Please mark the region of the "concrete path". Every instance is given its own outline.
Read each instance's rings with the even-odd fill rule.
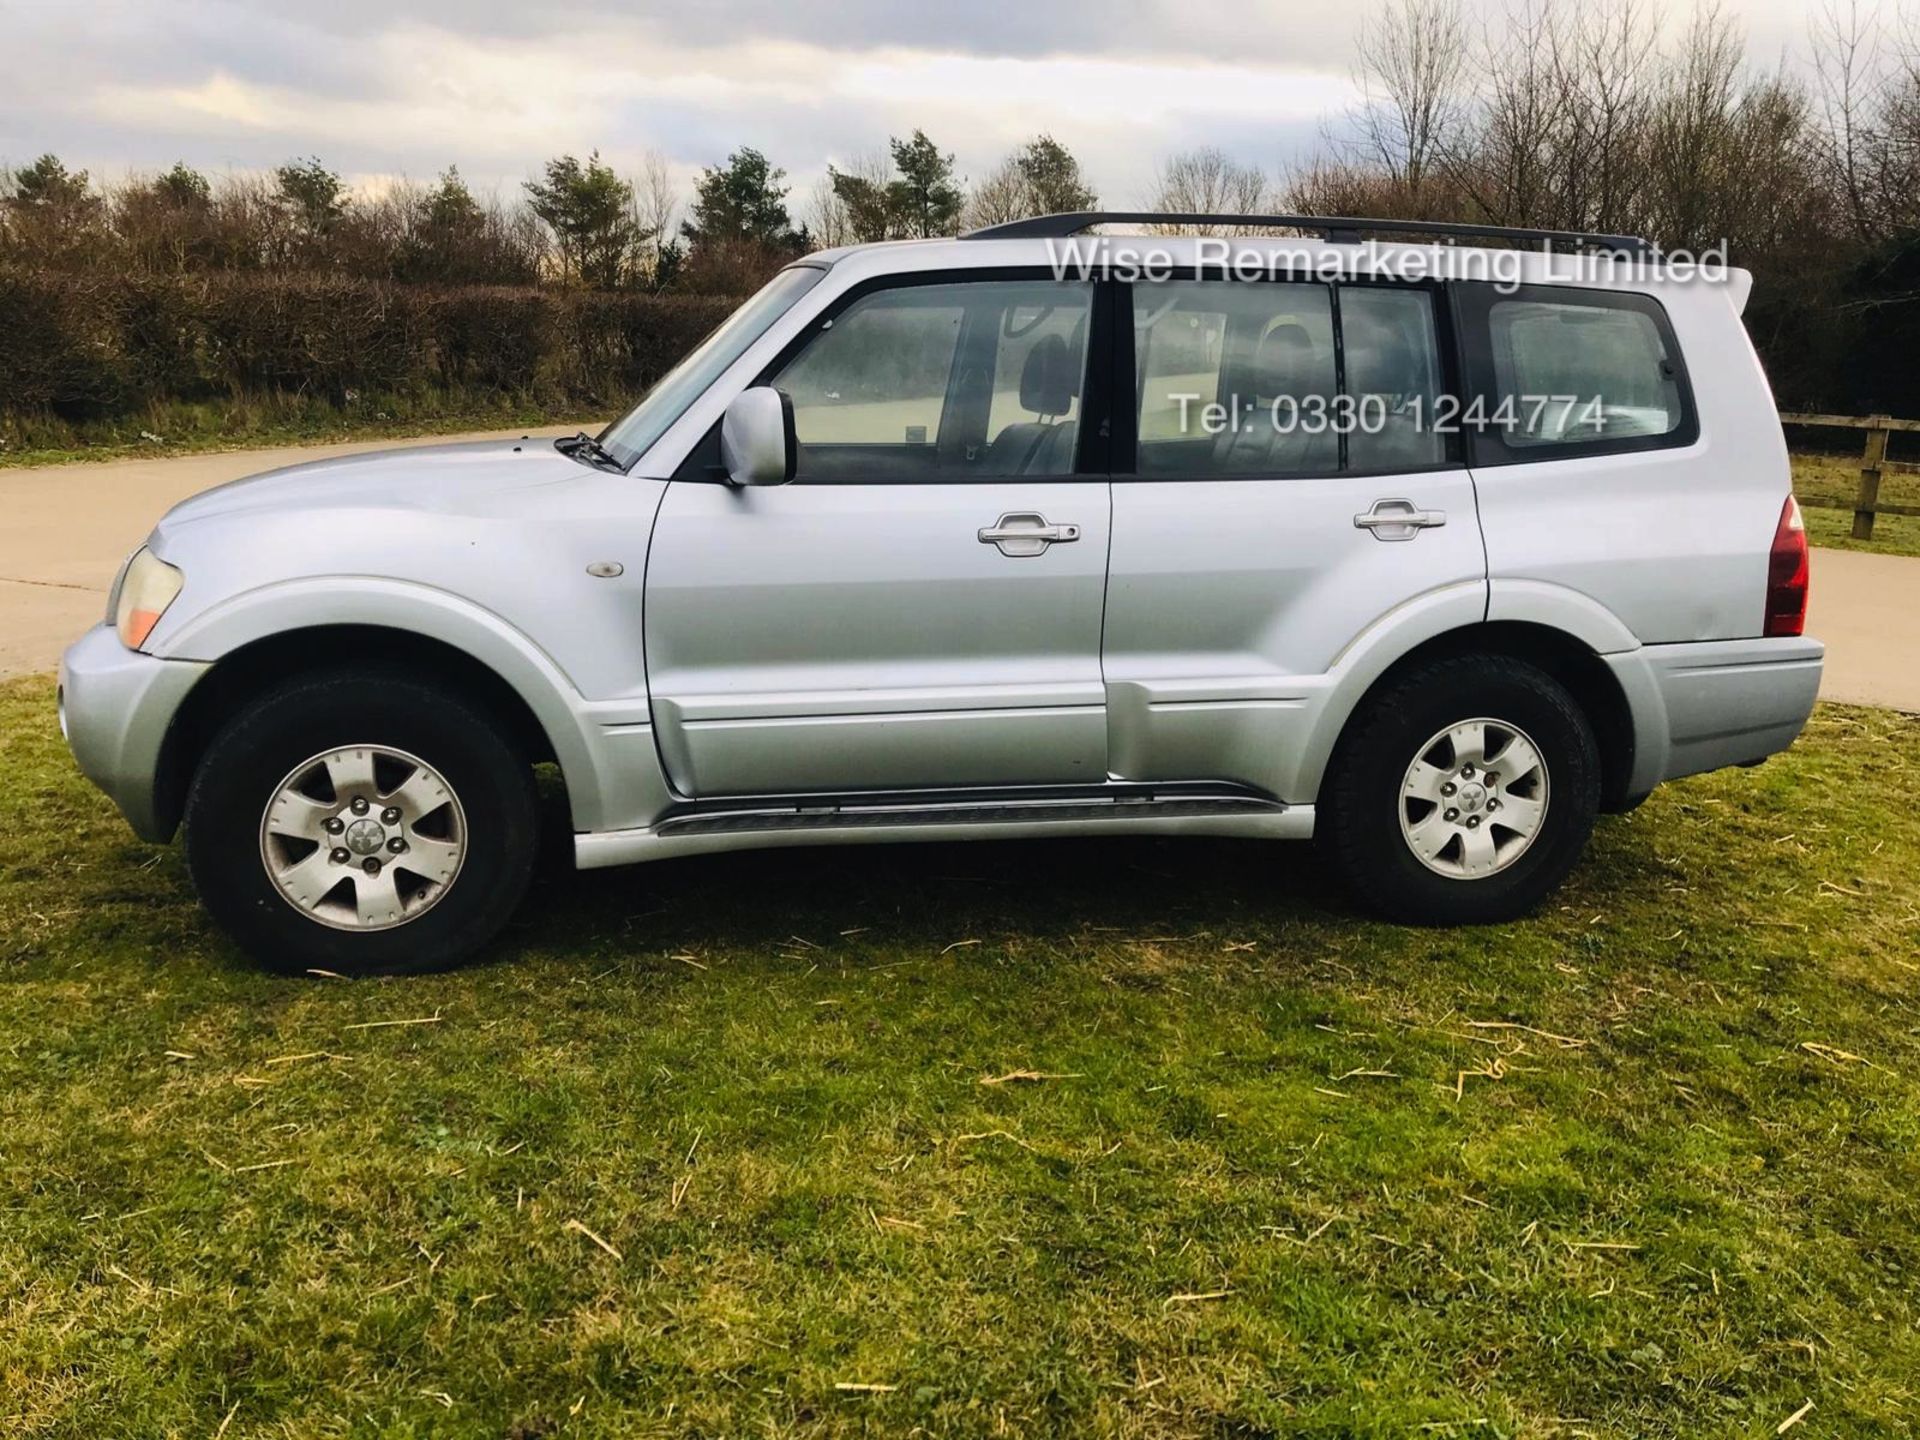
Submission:
[[[116,566],[166,508],[193,493],[260,471],[301,461],[406,445],[445,443],[452,440],[569,433],[575,427],[260,450],[162,459],[141,459],[0,471],[0,676],[52,670],[65,646],[101,617]],[[1832,700],[1890,706],[1920,713],[1920,559],[1824,549],[1815,553],[1809,632],[1828,643],[1823,696]]]
[[[1821,691],[1823,699],[1885,706],[1920,714],[1920,558],[1816,548],[1812,557],[1808,634],[1824,641],[1828,647]]]
[[[174,503],[209,488],[270,469],[325,458],[384,449],[484,439],[570,434],[579,426],[517,429],[412,439],[280,447],[188,456],[0,469],[0,676],[52,670],[65,647],[101,618],[117,566]]]

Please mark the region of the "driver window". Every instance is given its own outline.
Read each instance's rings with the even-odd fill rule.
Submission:
[[[835,317],[772,381],[792,399],[798,449],[796,481],[820,483],[930,481],[1073,474],[1093,290],[1090,283],[1003,281],[901,287],[866,295]]]

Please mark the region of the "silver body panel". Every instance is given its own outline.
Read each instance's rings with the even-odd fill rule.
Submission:
[[[166,838],[154,791],[164,741],[177,709],[207,669],[247,646],[315,626],[374,625],[429,636],[483,663],[526,701],[565,772],[579,864],[600,865],[753,845],[1117,831],[1297,836],[1309,833],[1322,774],[1343,726],[1374,680],[1419,645],[1489,621],[1521,621],[1570,636],[1606,663],[1632,711],[1634,790],[1692,771],[1759,759],[1792,741],[1819,686],[1819,643],[1757,639],[1770,536],[1790,481],[1766,383],[1726,292],[1650,279],[1686,355],[1700,418],[1700,438],[1686,448],[1480,469],[1300,480],[1019,479],[963,484],[729,486],[675,475],[739,393],[849,289],[892,274],[1048,264],[1042,241],[992,240],[881,245],[816,258],[827,274],[674,420],[625,475],[588,468],[535,441],[439,447],[295,467],[209,492],[170,511],[149,541],[187,583],[138,655],[101,629],[80,640],[62,667],[62,696],[74,752],[144,837]],[[862,791],[1168,781],[1240,785],[1269,803],[1264,813],[1109,815],[674,834],[664,822],[704,799]],[[1036,555],[981,541],[980,531],[1021,512],[1078,530]],[[1397,544],[1355,525],[1355,516],[1396,497],[1447,519]],[[1520,279],[1564,285],[1543,256],[1520,255]],[[1178,259],[1197,241],[1155,239]]]
[[[1700,434],[1688,447],[1487,467],[1475,471],[1489,570],[1503,602],[1527,583],[1598,605],[1617,627],[1621,643],[1674,643],[1751,637],[1763,605],[1769,548],[1790,483],[1790,463],[1771,393],[1738,314],[1714,286],[1664,286],[1657,295],[1686,352]],[[1497,604],[1490,618],[1529,618],[1527,606]]]
[[[1113,484],[1113,549],[1108,587],[1104,665],[1109,698],[1112,763],[1116,777],[1145,781],[1210,777],[1243,783],[1291,802],[1312,802],[1319,768],[1307,763],[1314,727],[1335,688],[1357,668],[1373,679],[1364,657],[1366,637],[1387,627],[1397,659],[1425,628],[1420,619],[1435,602],[1458,601],[1459,620],[1473,624],[1484,610],[1485,558],[1476,524],[1471,476],[1459,467],[1416,475],[1316,479],[1132,480]],[[1382,541],[1352,521],[1379,497],[1404,495],[1454,518],[1406,543]]]
[[[1105,483],[1013,481],[989,484],[807,485],[746,489],[696,483],[671,485],[658,520],[647,586],[647,649],[656,722],[669,778],[687,796],[1104,781],[1108,772],[1100,632],[1107,563],[1108,502]],[[977,537],[1002,514],[1029,509],[1081,526],[1081,539],[1032,556],[1010,557]]]
[[[1639,647],[1604,658],[1629,699],[1635,727],[1635,762],[1629,793],[1645,793],[1662,781],[1729,766],[1754,763],[1787,747],[1803,728],[1817,700],[1825,648],[1816,639],[1785,638],[1677,643]]]
[[[58,685],[60,724],[82,772],[116,802],[135,833],[146,839],[165,839],[157,813],[156,777],[171,717],[210,666],[202,662],[162,660],[124,648],[109,624],[92,629],[69,649],[61,664]]]

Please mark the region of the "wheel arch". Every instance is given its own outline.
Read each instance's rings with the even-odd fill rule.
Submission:
[[[1439,659],[1473,653],[1524,661],[1544,671],[1565,687],[1593,726],[1602,762],[1601,809],[1610,813],[1630,809],[1643,797],[1631,793],[1636,743],[1631,705],[1611,667],[1585,640],[1553,626],[1528,621],[1491,620],[1444,631],[1409,648],[1378,673],[1340,718],[1339,733],[1327,751],[1326,765],[1315,779],[1315,791],[1349,732],[1353,721],[1377,694],[1412,668]]]
[[[162,745],[155,787],[156,811],[166,834],[177,828],[195,769],[222,725],[241,708],[273,688],[301,674],[333,665],[397,670],[449,686],[499,720],[528,764],[556,762],[564,784],[568,779],[564,736],[560,744],[523,694],[491,666],[449,641],[405,628],[366,624],[328,624],[271,633],[242,644],[218,659],[190,691],[170,723]]]

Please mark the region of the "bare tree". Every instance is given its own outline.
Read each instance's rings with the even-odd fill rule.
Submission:
[[[801,212],[801,221],[814,243],[821,248],[831,249],[852,243],[851,224],[846,205],[836,193],[832,173],[820,175],[810,188]]]
[[[1816,76],[1824,123],[1822,140],[1826,182],[1842,196],[1854,235],[1864,243],[1880,245],[1920,227],[1920,36],[1910,15],[1889,36],[1874,13],[1863,16],[1852,6],[1844,13],[1829,11],[1813,32]]]
[[[1624,0],[1611,10],[1584,12],[1553,48],[1554,78],[1567,122],[1557,161],[1563,209],[1560,224],[1573,229],[1632,230],[1639,222],[1634,213],[1635,189],[1644,171],[1649,69],[1654,57],[1654,28],[1641,0]]]
[[[1358,43],[1362,57],[1355,77],[1363,98],[1357,117],[1358,143],[1364,154],[1415,197],[1447,145],[1454,140],[1464,109],[1462,89],[1469,61],[1468,34],[1458,0],[1397,0],[1361,27]]]
[[[1261,169],[1234,161],[1218,148],[1204,147],[1163,158],[1143,209],[1167,213],[1257,214],[1266,207],[1270,193],[1269,179]]]
[[[1277,207],[1289,213],[1324,216],[1355,216],[1416,219],[1429,218],[1466,218],[1477,211],[1463,201],[1442,198],[1436,183],[1431,182],[1423,189],[1421,202],[1415,205],[1404,184],[1392,174],[1358,161],[1333,158],[1322,155],[1287,174],[1279,190]]]
[[[1667,58],[1648,102],[1646,160],[1643,176],[1642,223],[1653,232],[1695,247],[1713,243],[1713,223],[1725,224],[1729,209],[1728,183],[1741,167],[1743,42],[1725,15],[1710,7],[1697,12],[1676,53]]]
[[[1021,170],[1018,155],[1009,155],[971,187],[963,217],[963,229],[974,229],[1015,220],[1031,214],[1029,187]]]
[[[1542,225],[1557,218],[1554,152],[1566,127],[1564,101],[1556,89],[1553,50],[1558,37],[1545,4],[1511,7],[1502,17],[1498,34],[1484,34],[1480,44],[1480,69],[1484,78],[1480,111],[1470,133],[1445,150],[1445,164],[1450,180],[1469,198],[1477,214],[1494,224]]]
[[[1883,229],[1909,235],[1920,226],[1920,33],[1916,33],[1914,17],[1906,16],[1895,42],[1890,74],[1882,96],[1875,161],[1880,173],[1878,184],[1882,197]]]
[[[659,149],[648,149],[643,156],[633,183],[633,201],[635,220],[640,228],[650,233],[651,269],[657,273],[663,248],[672,242],[681,202],[680,192],[673,178],[670,162]]]
[[[1844,12],[1832,5],[1809,27],[1814,70],[1824,124],[1823,151],[1830,179],[1844,199],[1854,232],[1865,238],[1873,229],[1865,177],[1868,115],[1874,109],[1878,83],[1878,26],[1873,16],[1862,17],[1858,5],[1850,2]]]

